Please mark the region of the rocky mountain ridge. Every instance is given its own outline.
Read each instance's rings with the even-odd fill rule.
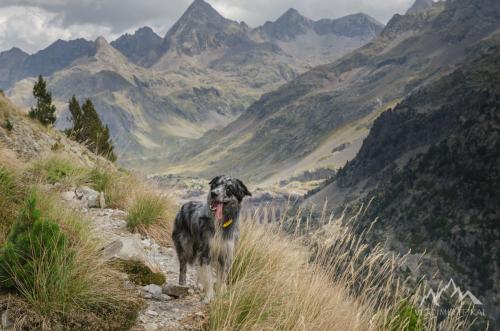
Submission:
[[[91,98],[97,106],[97,111],[110,128],[112,137],[117,144],[118,159],[127,164],[145,164],[151,156],[168,155],[185,141],[198,138],[208,130],[225,126],[237,117],[254,101],[264,93],[273,90],[316,64],[328,62],[365,43],[376,34],[378,30],[356,27],[364,21],[353,21],[345,26],[346,30],[352,29],[352,37],[336,35],[325,30],[320,34],[306,34],[285,42],[268,40],[245,24],[232,21],[223,17],[207,3],[201,0],[196,0],[162,39],[149,28],[142,28],[132,35],[125,35],[110,44],[100,38],[92,43],[81,39],[67,42],[59,41],[44,50],[14,61],[19,65],[12,66],[12,58],[5,54],[0,57],[0,70],[7,72],[1,86],[16,103],[28,109],[32,102],[30,89],[33,83],[33,76],[41,73],[45,75],[60,113],[58,127],[63,128],[67,125],[66,104],[69,96],[74,94],[80,99]],[[308,47],[298,47],[308,41]]]

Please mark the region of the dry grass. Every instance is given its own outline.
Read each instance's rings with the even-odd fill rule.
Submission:
[[[439,330],[465,330],[468,324],[461,312],[462,307],[456,307],[438,327],[436,312],[419,310],[419,304],[422,292],[422,286],[407,283],[406,279],[398,278],[397,270],[406,258],[386,253],[381,247],[369,248],[364,242],[362,236],[356,236],[342,221],[322,218],[324,226],[308,236],[291,236],[283,231],[284,221],[270,225],[260,225],[252,219],[242,222],[240,241],[237,248],[229,285],[217,291],[216,297],[209,307],[208,330]]]

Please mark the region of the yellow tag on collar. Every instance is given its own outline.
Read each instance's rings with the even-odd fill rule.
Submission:
[[[233,222],[233,220],[231,219],[229,220],[228,220],[224,223],[223,224],[223,228],[226,228],[230,226]]]

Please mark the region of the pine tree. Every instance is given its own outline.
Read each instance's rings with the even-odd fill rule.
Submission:
[[[39,121],[44,125],[53,124],[56,120],[55,111],[56,113],[56,107],[52,103],[52,97],[51,93],[47,89],[46,82],[40,74],[38,80],[35,84],[33,88],[33,94],[36,100],[36,107],[31,109],[29,113],[30,117]]]
[[[69,111],[71,115],[73,124],[72,128],[66,131],[67,135],[76,140],[82,143],[85,139],[83,132],[83,114],[79,103],[74,95],[73,95],[69,102]]]
[[[81,107],[74,96],[69,100],[69,110],[72,116],[73,124],[73,128],[67,131],[70,136],[77,141],[86,145],[91,150],[97,154],[105,156],[111,161],[115,161],[116,157],[112,141],[110,137],[108,125],[104,126],[103,125],[93,104],[90,99],[86,100]]]

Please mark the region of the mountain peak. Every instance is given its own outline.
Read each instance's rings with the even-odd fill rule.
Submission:
[[[194,19],[195,20],[211,21],[224,19],[211,5],[203,0],[194,0],[192,4],[188,8],[179,21],[190,20]]]
[[[29,54],[25,52],[21,49],[17,47],[12,47],[11,49],[1,52],[0,51],[0,55],[4,54],[17,55],[28,56]]]
[[[295,38],[297,35],[306,33],[308,29],[311,29],[313,25],[313,21],[307,18],[302,15],[294,8],[290,8],[275,21],[273,22],[267,22],[262,26],[262,30],[266,35],[272,39],[283,40],[289,40]]]
[[[434,3],[434,1],[432,0],[415,0],[414,4],[410,7],[406,13],[407,14],[412,14],[424,11],[432,7]]]
[[[218,48],[222,46],[230,44],[232,45],[249,41],[247,31],[248,27],[231,20],[225,18],[221,15],[209,4],[202,0],[195,0],[188,8],[182,16],[167,33],[161,47],[163,53],[173,50],[180,54],[185,54],[191,56],[199,54],[205,50]]]
[[[107,41],[103,36],[99,36],[95,41],[95,44],[97,48],[105,47],[109,46],[108,42]]]

